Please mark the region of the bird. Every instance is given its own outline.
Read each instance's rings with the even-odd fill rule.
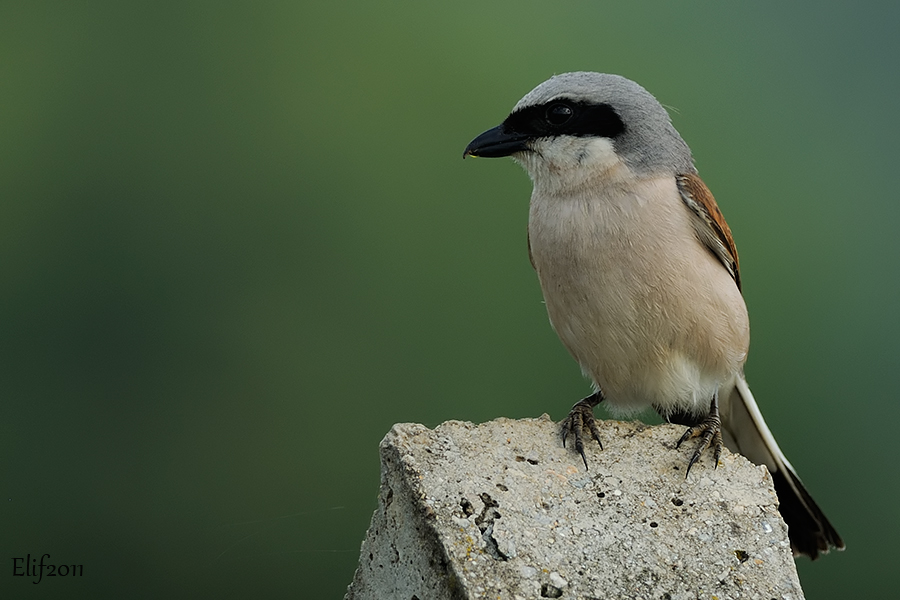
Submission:
[[[602,401],[614,415],[633,415],[652,406],[665,420],[688,427],[675,446],[698,437],[685,476],[709,447],[717,466],[722,445],[769,469],[794,554],[813,558],[846,545],[804,486],[766,424],[743,374],[749,347],[749,317],[742,293],[738,255],[732,234],[712,194],[698,174],[690,148],[675,129],[665,108],[641,85],[620,75],[591,72],[572,72],[555,75],[524,95],[501,124],[475,137],[464,150],[463,157],[511,157],[524,168],[533,183],[527,231],[529,257],[539,281],[551,325],[592,385],[593,393],[575,404],[561,426],[563,445],[570,435],[587,468],[583,437],[586,431],[603,447],[593,410]]]

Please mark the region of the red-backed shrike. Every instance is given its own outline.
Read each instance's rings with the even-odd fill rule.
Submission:
[[[593,383],[595,392],[575,405],[563,423],[563,441],[571,434],[584,459],[583,427],[600,441],[592,409],[603,400],[616,414],[630,414],[651,406],[669,421],[690,426],[677,444],[696,436],[701,438],[688,464],[688,472],[706,448],[712,446],[717,461],[722,444],[770,470],[795,553],[812,557],[845,544],[805,489],[765,423],[742,373],[749,346],[749,319],[742,295],[737,251],[729,228],[710,191],[698,176],[690,150],[657,100],[638,84],[617,75],[579,72],[555,76],[524,96],[502,124],[478,136],[467,146],[464,156],[511,157],[525,168],[533,181],[528,230],[530,258],[539,278],[551,323],[563,343]]]

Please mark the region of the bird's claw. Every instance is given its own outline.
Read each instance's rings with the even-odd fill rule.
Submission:
[[[717,398],[714,398],[711,404],[709,415],[698,424],[687,429],[676,444],[676,448],[686,441],[695,437],[700,437],[700,441],[694,451],[690,459],[685,476],[687,478],[691,469],[706,449],[712,446],[714,454],[714,468],[717,468],[723,445],[723,440],[721,432],[721,422],[718,411]]]
[[[585,398],[574,405],[567,416],[563,421],[561,431],[563,448],[570,433],[574,436],[575,448],[582,458],[587,470],[588,466],[584,450],[583,430],[588,429],[593,437],[598,443],[602,450],[602,443],[600,439],[599,430],[592,410],[602,399],[602,395],[598,392]]]

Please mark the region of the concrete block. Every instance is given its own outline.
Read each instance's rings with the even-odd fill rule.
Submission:
[[[699,598],[799,600],[803,598],[785,526],[777,510],[777,499],[767,470],[725,450],[717,469],[707,451],[685,480],[685,470],[693,444],[673,449],[684,428],[671,425],[647,426],[638,422],[599,421],[603,450],[592,440],[588,446],[589,471],[574,451],[561,446],[558,427],[546,414],[537,419],[499,419],[479,425],[451,420],[432,430],[417,424],[396,424],[381,443],[382,479],[378,505],[362,548],[359,566],[346,595],[347,600],[537,599],[541,598],[682,600]]]

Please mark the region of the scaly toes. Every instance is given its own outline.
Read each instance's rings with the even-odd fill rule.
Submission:
[[[570,433],[574,438],[575,450],[580,454],[587,470],[588,466],[584,449],[583,430],[588,429],[593,437],[598,443],[602,450],[602,443],[600,439],[599,429],[593,414],[593,408],[600,401],[595,399],[595,394],[580,401],[573,406],[568,416],[563,420],[561,432],[563,444],[565,448],[566,441]]]
[[[704,451],[712,445],[714,455],[715,467],[717,467],[723,444],[721,432],[721,425],[718,415],[708,417],[698,425],[690,428],[684,433],[676,444],[676,448],[689,439],[700,436],[700,440],[691,456],[686,472],[685,479],[689,474],[690,470],[699,459]]]

